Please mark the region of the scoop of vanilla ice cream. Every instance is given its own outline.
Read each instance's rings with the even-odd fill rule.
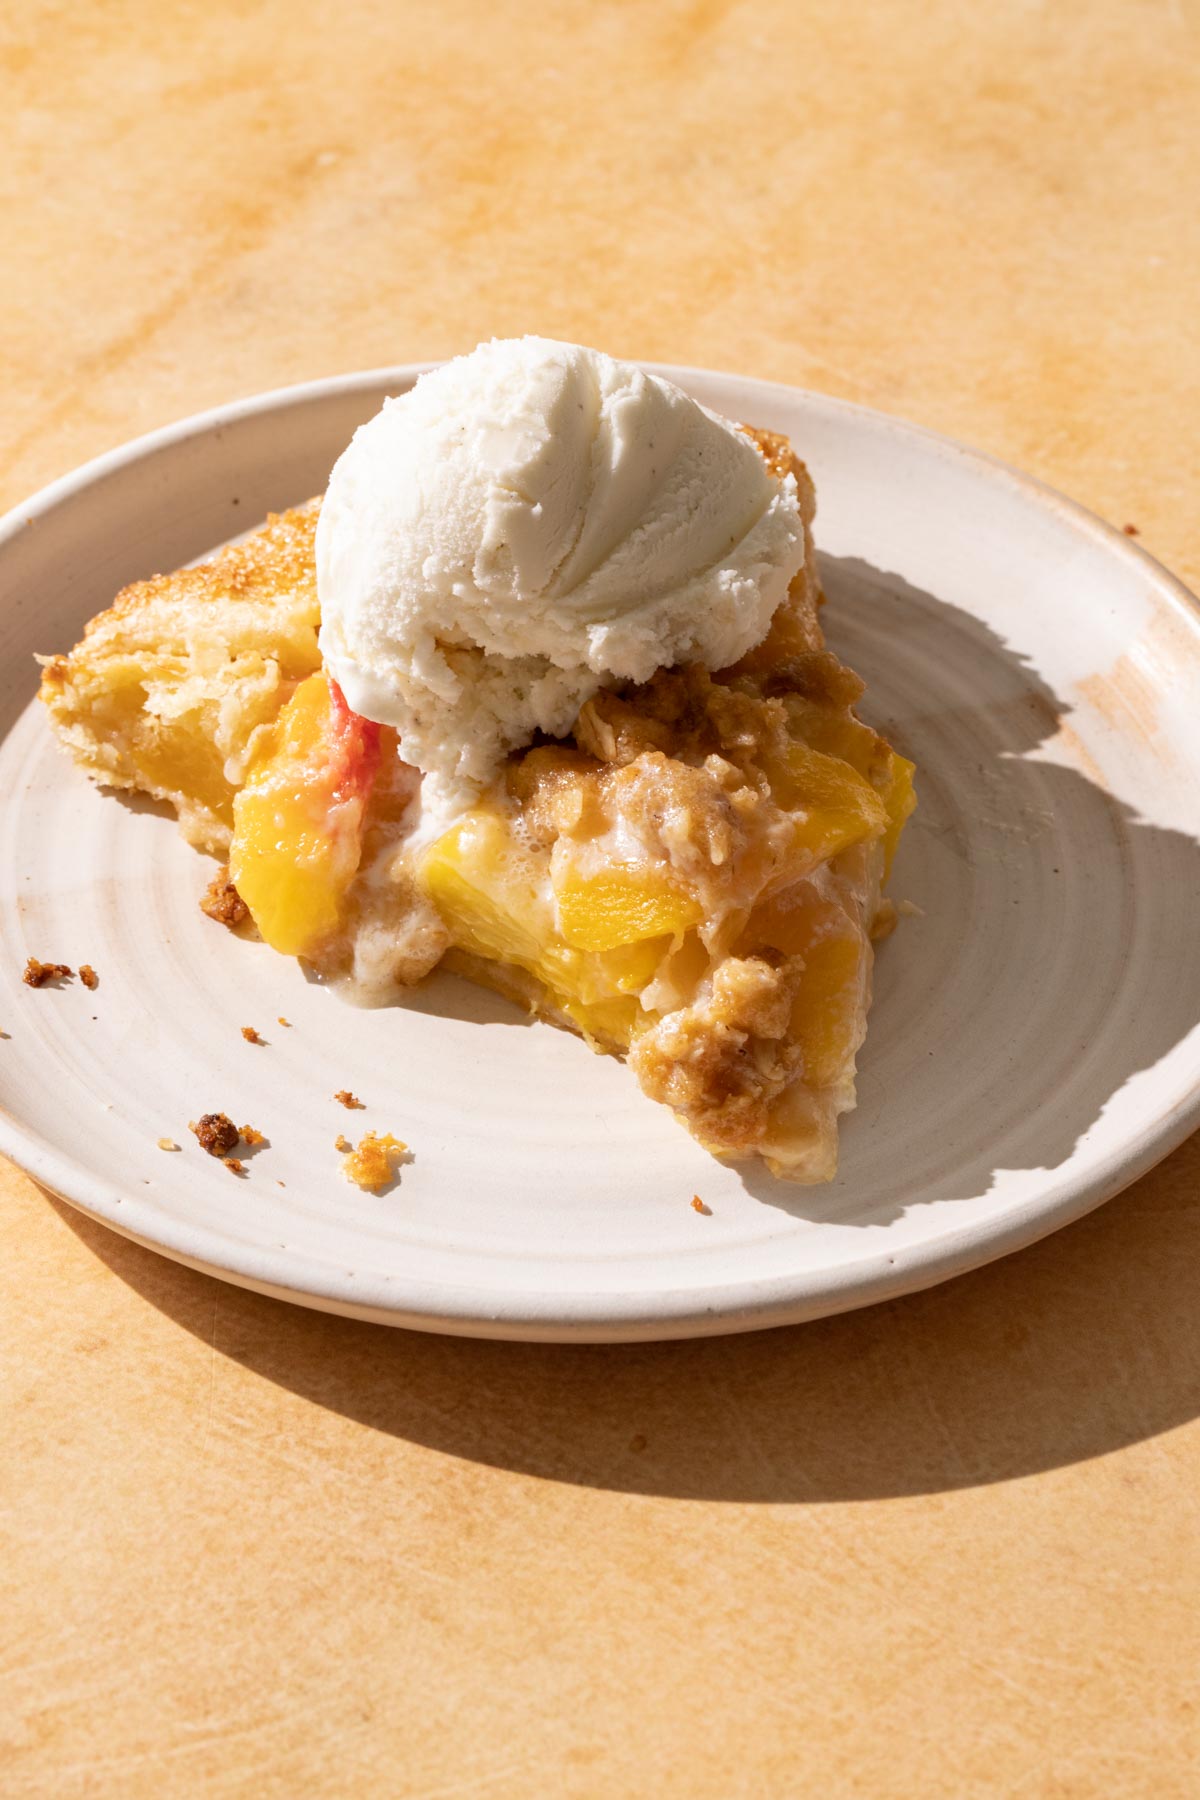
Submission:
[[[333,469],[315,539],[323,657],[354,711],[400,729],[403,757],[425,771],[425,805],[444,815],[472,802],[508,751],[529,742],[536,731],[565,736],[582,704],[601,686],[620,679],[647,680],[657,668],[691,660],[724,667],[759,642],[804,555],[804,533],[795,481],[775,479],[748,436],[662,379],[581,346],[530,337],[493,341],[430,372],[360,429]]]

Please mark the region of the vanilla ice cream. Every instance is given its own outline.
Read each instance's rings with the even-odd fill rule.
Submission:
[[[804,528],[794,478],[776,479],[747,435],[663,379],[580,346],[528,337],[493,341],[427,374],[360,429],[333,469],[319,521],[316,546],[322,656],[355,712],[399,728],[404,758],[426,772],[426,803],[442,817],[468,804],[493,777],[504,754],[542,732],[566,735],[582,703],[606,683],[647,679],[660,667],[695,660],[717,669],[734,661],[760,640],[804,555]]]

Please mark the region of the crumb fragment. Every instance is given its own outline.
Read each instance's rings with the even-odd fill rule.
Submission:
[[[231,879],[228,865],[222,865],[212,879],[199,903],[201,909],[207,916],[232,929],[243,922],[248,916],[249,909],[241,897]]]
[[[379,1135],[373,1132],[367,1132],[356,1147],[343,1161],[343,1171],[351,1181],[364,1190],[377,1191],[391,1179],[398,1164],[407,1151],[408,1146],[390,1134]]]
[[[1123,533],[1130,537],[1136,537],[1140,535],[1139,528],[1135,525],[1127,522],[1123,527]]]
[[[281,1015],[277,1018],[277,1022],[281,1027],[290,1028],[290,1021]]]
[[[353,1147],[351,1141],[343,1134],[339,1133],[335,1141],[335,1148],[340,1152],[349,1152]]]
[[[240,1128],[240,1136],[243,1142],[252,1148],[266,1143],[265,1134],[248,1124],[243,1124]]]
[[[711,1215],[711,1208],[707,1206],[699,1196],[694,1194],[691,1201],[692,1209],[698,1213],[705,1215]]]
[[[226,1157],[222,1159],[226,1168],[236,1176],[242,1176],[246,1173],[244,1163],[240,1160],[234,1157]]]
[[[49,983],[69,978],[73,975],[73,970],[67,965],[59,963],[43,962],[31,956],[27,960],[22,978],[24,983],[32,987],[39,988]]]
[[[156,1140],[157,1146],[160,1150],[167,1151],[177,1151],[181,1148],[178,1143],[169,1137],[163,1136]]]
[[[81,964],[78,972],[81,980],[86,988],[94,991],[98,986],[98,977],[93,967],[89,964]]]
[[[347,1088],[335,1091],[333,1098],[349,1110],[365,1110],[365,1104]]]
[[[224,1113],[206,1113],[196,1122],[189,1122],[189,1129],[194,1132],[202,1148],[215,1157],[226,1156],[235,1149],[239,1138],[238,1129]]]
[[[243,1026],[240,1033],[247,1042],[261,1046],[264,1042],[257,1029],[252,1026]]]

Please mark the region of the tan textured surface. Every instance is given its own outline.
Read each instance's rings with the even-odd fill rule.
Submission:
[[[1186,1795],[1200,1791],[1200,1323],[1200,1146],[1194,1141],[1127,1196],[1041,1247],[929,1295],[816,1327],[700,1346],[576,1351],[475,1346],[389,1333],[300,1313],[183,1272],[72,1217],[12,1170],[0,1170],[0,1765],[5,1796],[316,1795]],[[0,40],[3,97],[0,500],[7,503],[90,454],[195,408],[285,380],[468,348],[481,335],[538,328],[645,357],[705,363],[816,386],[905,414],[1013,459],[1123,523],[1193,583],[1200,574],[1193,488],[1200,455],[1198,148],[1200,19],[1193,0],[1079,4],[640,4],[126,3],[8,9]]]

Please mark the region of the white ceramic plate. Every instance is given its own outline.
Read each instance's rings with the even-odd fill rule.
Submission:
[[[664,371],[724,413],[788,432],[815,472],[831,641],[870,684],[863,711],[918,762],[920,805],[897,864],[892,890],[921,908],[881,950],[857,1113],[843,1122],[841,1173],[829,1187],[801,1189],[713,1161],[611,1060],[446,976],[401,1008],[356,1012],[259,944],[242,942],[204,919],[195,902],[211,870],[158,811],[100,794],[58,752],[37,703],[32,652],[64,649],[125,581],[186,562],[280,507],[317,491],[353,428],[420,371],[398,368],[270,394],[179,424],[93,463],[11,514],[0,531],[0,1028],[0,1147],[77,1207],[179,1260],[278,1296],[375,1320],[478,1335],[596,1340],[715,1333],[809,1318],[924,1286],[1033,1241],[1112,1195],[1180,1141],[1200,1115],[1200,846],[1200,617],[1186,592],[1137,548],[1061,497],[974,453],[900,422],[816,395],[699,371]],[[369,1126],[396,1131],[416,1153],[389,1194],[363,1195],[340,1176],[334,1136]],[[270,1137],[240,1182],[196,1147],[187,1119],[220,1108]],[[96,966],[100,988],[26,989],[19,979],[26,955]],[[331,1096],[346,1086],[368,1104],[351,1116]],[[269,1040],[261,1049],[241,1039],[243,1023]]]

